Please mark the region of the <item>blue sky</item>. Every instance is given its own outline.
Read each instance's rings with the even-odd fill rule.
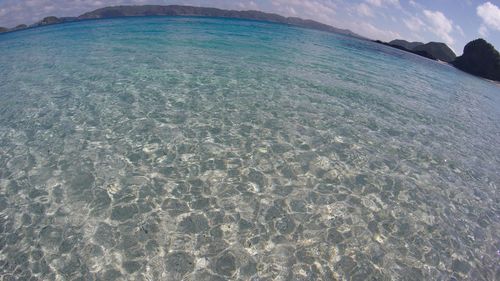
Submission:
[[[87,11],[106,6],[124,4],[179,4],[217,7],[221,8],[243,10],[252,9],[317,20],[341,28],[346,28],[366,37],[387,41],[398,38],[414,41],[438,41],[447,43],[457,54],[461,54],[464,46],[467,42],[477,38],[484,38],[491,43],[498,49],[500,48],[500,0],[351,0],[198,0],[188,0],[182,1],[166,0],[36,0],[0,0],[0,26],[12,27],[22,23],[30,24],[48,15],[63,16],[75,16]]]

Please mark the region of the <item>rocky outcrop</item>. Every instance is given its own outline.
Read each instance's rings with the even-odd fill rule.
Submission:
[[[465,47],[463,55],[457,58],[452,64],[459,69],[474,75],[493,80],[500,81],[500,54],[493,46],[483,39],[478,39],[468,43]]]
[[[436,58],[427,52],[422,50],[423,51],[416,51],[410,50],[402,46],[398,45],[394,45],[390,43],[383,42],[379,40],[374,41],[374,42],[388,46],[394,48],[399,49],[403,51],[409,52],[420,56],[425,57],[432,60],[437,60]]]
[[[455,60],[456,56],[455,54],[446,44],[438,42],[431,42],[426,44],[420,45],[412,49],[412,51],[417,52],[423,51],[429,54],[433,57],[439,60],[446,62],[451,62]]]
[[[28,28],[29,27],[25,24],[19,24],[21,25],[17,25],[14,29],[13,27],[12,31],[16,30],[20,30]]]
[[[60,23],[61,21],[60,19],[54,16],[48,16],[50,17],[46,17],[40,21],[37,25],[47,25]]]
[[[405,51],[412,53],[434,60],[439,60],[447,62],[452,62],[456,57],[455,53],[449,48],[446,44],[437,42],[432,42],[425,44],[418,42],[410,42],[403,40],[394,40],[388,43],[382,42],[378,40],[374,42],[382,44]],[[413,46],[416,47],[409,48]]]
[[[405,40],[395,39],[397,40],[390,41],[389,44],[392,45],[403,47],[408,50],[412,50],[416,47],[422,45],[424,45],[424,43],[418,42],[409,42]]]
[[[67,22],[71,22],[77,20],[77,18],[75,17],[61,17],[49,16],[34,24],[29,27],[34,27],[48,25],[63,23]]]
[[[20,24],[15,27],[10,29],[8,28],[0,27],[0,33],[16,31],[21,30],[28,28],[28,26],[24,24]]]
[[[272,22],[286,24],[301,27],[324,31],[342,34],[362,38],[362,37],[346,29],[340,29],[311,20],[306,20],[294,17],[284,17],[280,15],[256,11],[246,11],[226,10],[213,8],[173,5],[165,6],[155,5],[146,5],[142,6],[121,6],[107,7],[83,14],[77,18],[80,20],[85,19],[96,19],[122,17],[149,16],[199,16],[229,18],[256,20]]]

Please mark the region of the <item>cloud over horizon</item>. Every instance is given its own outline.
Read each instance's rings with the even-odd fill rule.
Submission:
[[[445,16],[442,12],[438,11],[434,11],[424,10],[423,12],[429,22],[430,30],[432,32],[445,42],[446,44],[450,45],[454,45],[455,41],[451,34],[453,30],[453,22]]]
[[[487,36],[489,32],[487,31],[490,29],[496,31],[500,31],[500,8],[490,2],[485,3],[477,7],[477,15],[482,18],[482,23],[478,30],[479,34],[483,36]]]

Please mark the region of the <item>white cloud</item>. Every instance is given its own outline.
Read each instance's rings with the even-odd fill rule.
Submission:
[[[500,31],[500,8],[490,2],[487,2],[477,7],[477,15],[482,18],[483,23],[480,28],[479,33],[484,36],[486,36],[482,34],[486,34],[487,30],[486,29],[488,28],[493,30]]]
[[[7,14],[8,12],[8,10],[4,8],[0,9],[0,17],[1,17]]]
[[[287,7],[300,8],[304,13],[311,14],[335,14],[335,4],[331,1],[327,1],[305,0],[271,0],[271,3],[276,7]]]
[[[386,5],[391,5],[398,6],[400,5],[399,0],[366,0],[366,4],[367,3],[374,6],[380,7]]]
[[[382,0],[367,0],[366,2],[374,6],[378,6],[378,7],[382,5]]]
[[[455,25],[455,30],[463,37],[465,37],[465,34],[463,30],[460,25],[456,24],[458,25]]]
[[[479,29],[478,32],[482,37],[488,37],[489,33],[487,27],[483,24],[482,24]]]
[[[373,17],[374,15],[373,11],[371,9],[367,4],[363,3],[360,4],[356,6],[356,10],[360,15],[368,17]]]
[[[258,10],[259,8],[259,6],[253,1],[249,1],[251,2],[242,2],[238,4],[239,8],[246,10]]]
[[[414,32],[419,32],[423,30],[426,26],[424,22],[419,18],[415,16],[414,16],[407,19],[403,19],[404,24],[405,24],[408,29]]]
[[[382,12],[378,9],[397,8],[402,10],[399,0],[365,0],[365,1],[355,5],[353,5],[354,11],[359,15],[366,17],[375,17],[376,14],[386,19],[394,19],[394,16],[389,16],[387,12]]]
[[[449,45],[453,45],[455,42],[454,38],[450,34],[453,30],[453,22],[449,19],[440,11],[436,11],[424,10],[423,12],[429,22],[430,31],[440,38],[442,40]]]
[[[384,30],[380,29],[373,25],[367,22],[358,22],[350,24],[347,27],[353,31],[359,34],[368,38],[376,39],[384,41],[389,41],[402,37],[399,33],[388,30]]]
[[[271,12],[275,12],[287,16],[296,16],[308,19],[312,19],[318,21],[328,24],[336,25],[335,19],[336,9],[336,3],[332,0],[322,0],[324,1],[316,0],[271,0],[270,2],[274,9],[271,10]]]

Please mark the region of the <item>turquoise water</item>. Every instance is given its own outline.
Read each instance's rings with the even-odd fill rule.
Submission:
[[[0,274],[7,280],[149,280],[498,280],[500,276],[500,87],[438,63],[369,42],[326,33],[261,22],[222,19],[156,17],[91,21],[45,27],[0,35]]]

